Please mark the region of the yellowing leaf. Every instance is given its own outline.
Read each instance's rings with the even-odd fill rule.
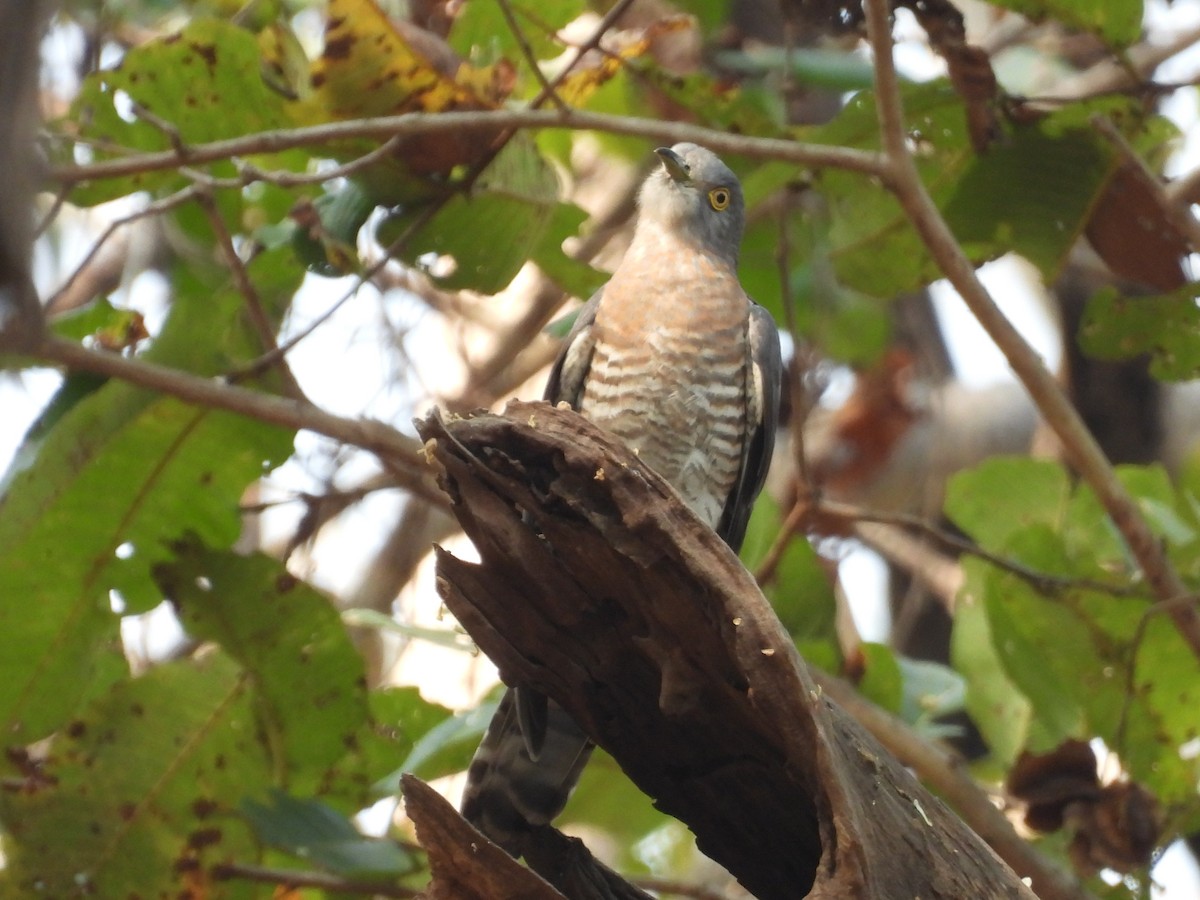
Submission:
[[[316,102],[336,118],[357,118],[417,111],[436,112],[458,109],[494,108],[507,92],[504,79],[496,77],[496,68],[476,69],[461,61],[449,46],[433,34],[405,23],[392,21],[372,0],[330,0],[324,52],[311,71]]]
[[[439,112],[495,109],[512,89],[513,68],[506,60],[485,68],[476,68],[462,61],[443,39],[410,23],[391,20],[373,0],[329,0],[323,56],[312,65],[310,95],[292,106],[293,118],[302,123],[392,115],[414,112]],[[446,172],[481,158],[497,132],[493,129],[475,129],[409,138],[398,155],[412,173]]]

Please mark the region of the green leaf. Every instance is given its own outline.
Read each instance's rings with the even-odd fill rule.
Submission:
[[[636,865],[637,861],[632,852],[634,846],[641,838],[675,821],[655,808],[651,799],[633,784],[612,758],[602,750],[596,749],[585,768],[576,789],[571,795],[561,817],[561,821],[599,829],[612,836],[623,851],[619,864],[623,866]]]
[[[1143,5],[1141,0],[993,0],[995,5],[1018,12],[1036,22],[1053,19],[1071,28],[1087,31],[1097,35],[1114,48],[1124,48],[1135,42],[1140,36],[1143,17]]]
[[[1089,299],[1079,331],[1079,340],[1084,352],[1099,359],[1114,360],[1130,359],[1145,354],[1150,354],[1150,371],[1157,378],[1175,382],[1200,377],[1200,310],[1197,306],[1198,287],[1193,284],[1169,294],[1156,296],[1123,296],[1113,287],[1102,288]]]
[[[896,656],[889,647],[878,643],[864,642],[861,647],[865,663],[864,673],[858,684],[859,691],[868,699],[883,709],[895,713],[900,711],[903,694],[902,676],[901,669]]]
[[[297,223],[290,223],[291,243],[297,254],[310,271],[323,276],[336,277],[355,271],[359,268],[357,245],[358,233],[376,207],[376,201],[357,181],[347,181],[317,198],[311,206],[319,221],[312,226],[304,227]]]
[[[1200,683],[1195,676],[1195,658],[1167,616],[1158,613],[1147,622],[1134,662],[1133,695],[1130,699],[1135,707],[1145,706],[1145,717],[1135,709],[1126,714],[1129,721],[1124,741],[1116,748],[1136,778],[1149,786],[1164,804],[1195,804],[1195,786],[1200,780],[1200,760],[1195,753],[1184,752],[1182,748],[1194,748],[1197,735],[1197,712],[1200,708]]]
[[[1065,608],[1041,598],[1022,581],[993,572],[984,579],[984,603],[995,648],[1008,676],[1030,702],[1033,719],[1038,727],[1027,748],[1035,752],[1047,752],[1067,738],[1084,736],[1085,716],[1080,697],[1080,677],[1103,670],[1087,631],[1078,618]]]
[[[113,671],[106,661],[117,645],[118,620],[110,608],[114,597],[130,612],[148,609],[162,599],[149,574],[151,566],[171,558],[167,541],[190,531],[212,546],[229,546],[240,532],[239,500],[246,486],[291,453],[291,433],[243,417],[191,406],[115,380],[73,402],[48,430],[32,431],[0,489],[0,628],[10,648],[0,656],[0,722],[12,743],[30,743],[58,728],[88,690],[103,688],[98,674]],[[185,292],[177,298],[164,329],[142,358],[202,374],[215,374],[246,358],[254,344],[243,323],[244,303],[228,285],[198,301]],[[264,254],[249,269],[267,306],[281,280],[293,290],[299,276],[290,281],[277,270],[297,272]]]
[[[393,796],[400,790],[400,776],[404,770],[394,770],[397,758],[411,759],[417,744],[442,723],[452,718],[453,714],[450,710],[424,699],[416,687],[391,687],[372,691],[369,698],[374,729],[360,742],[366,769],[376,779],[370,790],[373,796]],[[458,771],[465,767],[465,761],[458,769],[450,768],[446,771]],[[462,753],[473,753],[474,747]]]
[[[0,792],[0,819],[4,820],[6,867],[0,874],[0,890],[7,896],[76,897],[189,896],[212,864],[229,859],[255,860],[258,846],[234,810],[246,790],[268,779],[267,764],[256,737],[246,680],[228,658],[216,652],[201,659],[160,666],[135,679],[120,682],[81,713],[59,737],[25,790]],[[249,887],[230,885],[222,897],[248,897],[255,894]]]
[[[752,50],[718,51],[715,55],[715,62],[723,69],[754,77],[777,76],[789,72],[800,85],[842,92],[867,89],[873,85],[873,73],[869,61],[856,54],[814,47],[795,47],[755,46]]]
[[[439,285],[448,289],[468,288],[492,295],[508,285],[540,242],[557,206],[557,179],[530,139],[519,135],[506,146],[468,196],[457,194],[399,248],[404,261],[421,267],[427,254],[450,258],[451,270],[444,275],[437,266],[429,271]],[[378,230],[377,239],[387,247],[401,237],[422,212],[418,206],[384,221]]]
[[[1032,714],[1032,705],[1007,675],[1002,661],[996,651],[986,610],[980,599],[984,582],[991,571],[981,560],[968,558],[962,561],[966,579],[956,607],[951,642],[951,658],[955,668],[964,678],[966,685],[965,708],[986,742],[992,757],[1006,769],[1016,760],[1026,745]]]
[[[240,807],[262,843],[308,861],[321,868],[349,879],[390,881],[415,869],[417,864],[412,855],[392,841],[364,836],[343,814],[316,800],[300,800],[280,790],[271,790],[265,804],[248,798]]]
[[[820,557],[803,535],[797,535],[788,545],[777,565],[773,577],[763,585],[763,590],[788,632],[798,641],[830,640],[837,645],[835,625],[837,602],[829,575]],[[755,503],[740,556],[750,571],[756,570],[766,558],[782,528],[782,512],[772,498],[764,493]]]
[[[387,795],[395,793],[402,773],[412,773],[426,781],[463,770],[467,767],[487,728],[498,705],[498,700],[482,703],[476,709],[447,718],[425,732],[415,743],[410,753],[398,769],[377,782],[374,789],[379,794]]]
[[[965,705],[965,681],[959,674],[947,666],[930,661],[898,657],[897,661],[902,678],[903,694],[900,709],[901,717],[926,734],[935,737],[958,730],[953,726],[937,725],[936,719],[963,710]]]
[[[251,677],[260,738],[270,752],[277,782],[299,793],[331,793],[358,801],[366,798],[366,775],[344,758],[369,720],[362,659],[352,645],[339,616],[328,599],[291,575],[281,561],[263,555],[241,556],[229,551],[213,551],[190,539],[174,544],[175,560],[155,566],[153,576],[164,594],[174,602],[186,631],[193,636],[217,642]]]
[[[583,210],[571,203],[557,203],[554,207],[544,232],[530,251],[530,259],[553,281],[565,292],[581,299],[586,300],[607,281],[609,276],[566,254],[562,246],[566,239],[577,234],[587,215]]]
[[[372,628],[382,631],[386,631],[406,637],[429,642],[439,646],[470,653],[475,652],[475,645],[465,633],[458,629],[418,626],[399,621],[393,617],[374,609],[352,608],[344,610],[341,614],[342,621],[349,627]]]
[[[454,49],[477,65],[489,64],[503,58],[514,61],[521,58],[522,50],[504,15],[500,4],[486,0],[468,0],[454,18],[448,40]],[[555,34],[577,18],[586,9],[583,0],[540,0],[536,4],[515,2],[511,7],[522,33],[538,59],[560,55],[562,48]],[[534,91],[539,87],[533,77],[529,76],[529,88]]]
[[[1034,262],[1049,281],[1084,227],[1095,200],[1112,171],[1112,151],[1079,118],[1073,107],[1032,123],[1017,125],[983,156],[973,152],[961,102],[948,83],[936,82],[904,88],[904,99],[909,132],[919,150],[915,159],[925,185],[973,262],[981,263],[1014,250]],[[817,183],[832,212],[831,253],[839,282],[873,296],[887,297],[931,283],[941,274],[894,197],[882,189],[873,189],[854,173],[825,170]],[[834,121],[805,135],[807,139],[873,150],[879,149],[873,96],[865,91],[854,98]]]
[[[240,27],[211,18],[190,21],[178,34],[149,41],[128,51],[118,67],[90,74],[85,80],[67,118],[83,125],[78,136],[83,143],[97,142],[138,151],[170,150],[174,139],[190,144],[215,141],[288,125],[281,96],[267,87],[261,76],[262,58],[254,36]],[[169,169],[79,185],[70,193],[71,202],[89,206],[140,190],[167,191],[186,183],[185,177]],[[118,157],[120,152],[95,149],[91,152],[96,160]],[[129,100],[153,116],[153,120],[130,107]]]
[[[1067,474],[1058,463],[1024,457],[993,457],[972,469],[961,472],[952,477],[947,486],[944,512],[959,526],[986,548],[995,548],[1005,544],[1010,536],[1034,524],[1056,525],[1062,522],[1070,491]]]
[[[91,303],[55,317],[52,323],[53,331],[59,336],[81,341],[100,332],[117,333],[123,330],[135,320],[140,320],[140,315],[132,310],[115,308],[107,298],[101,297]]]
[[[1009,251],[1016,252],[1035,265],[1049,283],[1057,273],[1064,256],[1082,232],[1094,202],[1112,171],[1112,151],[1090,129],[1058,130],[1053,115],[1034,126],[1016,127],[1011,134],[981,157],[974,158],[940,207],[951,229],[968,255],[977,262],[993,259]]]

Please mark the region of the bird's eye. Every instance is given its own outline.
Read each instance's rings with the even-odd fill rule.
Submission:
[[[710,204],[715,211],[724,211],[729,205],[731,198],[729,190],[725,188],[716,188],[709,191],[708,196]]]

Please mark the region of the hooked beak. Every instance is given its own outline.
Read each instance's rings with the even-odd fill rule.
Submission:
[[[653,151],[660,159],[666,172],[672,180],[678,183],[687,183],[690,179],[689,168],[680,155],[670,148],[660,147]]]

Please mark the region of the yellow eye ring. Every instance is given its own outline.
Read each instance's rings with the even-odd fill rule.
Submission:
[[[712,208],[717,211],[723,211],[729,206],[731,199],[731,194],[729,190],[725,188],[715,188],[709,191],[708,196],[709,201]]]

